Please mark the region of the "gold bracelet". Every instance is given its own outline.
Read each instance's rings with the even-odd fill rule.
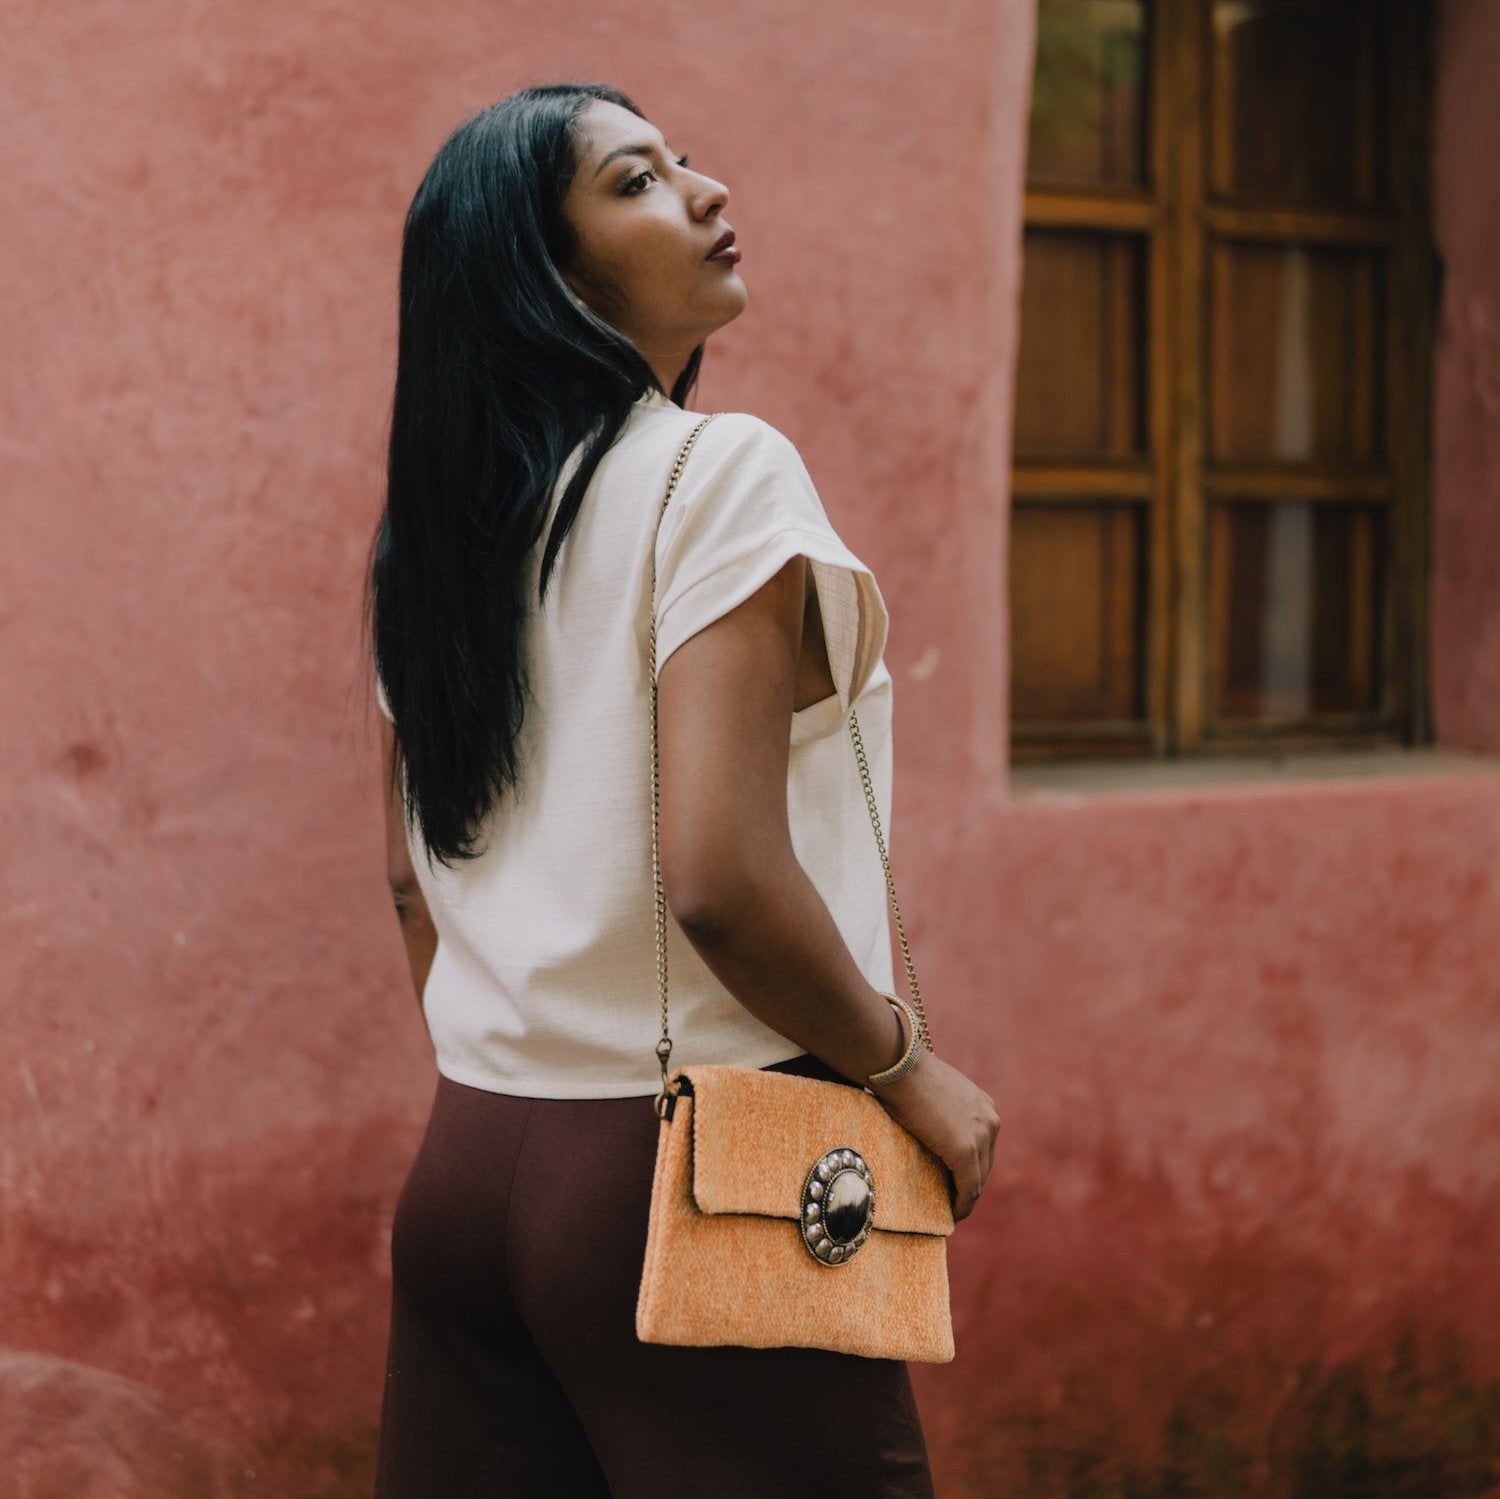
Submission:
[[[873,1088],[888,1085],[903,1077],[914,1068],[922,1053],[922,1034],[915,1013],[905,1002],[892,995],[883,995],[892,1008],[905,1017],[909,1039],[906,1050],[896,1063],[889,1068],[868,1076],[867,1085]]]

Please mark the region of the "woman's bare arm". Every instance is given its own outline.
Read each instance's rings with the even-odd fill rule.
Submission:
[[[401,928],[413,984],[419,1006],[437,946],[437,934],[412,866],[405,833],[404,814],[399,787],[392,788],[391,764],[395,746],[393,725],[381,714],[383,784],[387,789],[385,814],[387,879]]]
[[[811,678],[802,658],[807,585],[806,560],[798,557],[742,604],[682,644],[662,666],[659,684],[662,874],[667,901],[679,925],[716,976],[757,1018],[856,1082],[891,1065],[905,1047],[905,1032],[895,1012],[862,976],[826,906],[795,856],[786,813],[790,720]],[[926,1056],[906,1077],[876,1094],[893,1114],[947,1163],[955,1177],[956,1212],[968,1213],[992,1162],[997,1119],[989,1096],[936,1056]]]

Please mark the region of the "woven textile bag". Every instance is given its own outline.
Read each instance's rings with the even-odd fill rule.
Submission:
[[[954,1227],[948,1170],[896,1122],[869,1092],[855,1085],[742,1067],[698,1066],[671,1072],[666,957],[666,904],[659,873],[659,764],[655,675],[655,580],[653,551],[651,658],[652,696],[652,847],[662,1034],[657,1050],[664,1084],[656,1102],[660,1130],[635,1328],[642,1342],[693,1346],[812,1347],[877,1358],[944,1363],[954,1357],[945,1242]],[[922,1044],[932,1049],[853,709],[848,722],[904,957]],[[694,443],[712,416],[691,431],[673,467],[661,508],[663,515]]]

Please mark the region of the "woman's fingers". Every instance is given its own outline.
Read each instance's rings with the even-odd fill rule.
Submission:
[[[1001,1122],[992,1100],[990,1100],[991,1116],[988,1126],[986,1144],[986,1156],[984,1168],[984,1178],[987,1179],[994,1165],[997,1146],[997,1140]]]
[[[978,1147],[970,1151],[965,1159],[957,1167],[951,1167],[954,1183],[954,1197],[953,1208],[955,1221],[961,1221],[971,1213],[981,1193],[983,1180]]]
[[[956,1069],[934,1057],[883,1093],[880,1100],[898,1122],[926,1145],[948,1168],[955,1221],[960,1221],[973,1211],[995,1162],[999,1118],[992,1098]]]
[[[955,1217],[958,1220],[969,1215],[977,1204],[994,1164],[1000,1120],[991,1100],[986,1099],[990,1106],[988,1118],[983,1122],[979,1139],[973,1150],[973,1164],[967,1192],[955,1173],[955,1195],[962,1205],[956,1204]]]

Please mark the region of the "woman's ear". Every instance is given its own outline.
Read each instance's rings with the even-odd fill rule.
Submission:
[[[613,326],[617,326],[617,316],[623,304],[612,286],[604,279],[581,270],[576,265],[568,268],[558,267],[559,274],[576,303],[590,313]]]
[[[597,308],[590,299],[588,282],[575,269],[559,267],[559,273],[575,304],[596,315],[600,315]]]

